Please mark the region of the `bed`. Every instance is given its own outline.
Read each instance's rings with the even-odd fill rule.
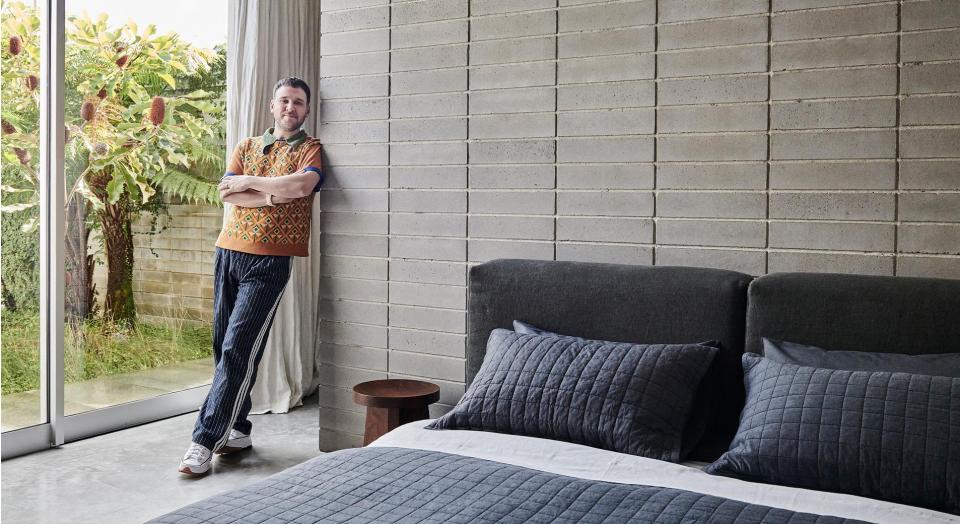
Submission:
[[[683,447],[682,460],[666,461],[575,442],[500,432],[437,428],[438,421],[418,421],[400,427],[367,447],[326,454],[246,487],[201,501],[160,517],[152,522],[757,522],[960,522],[956,513],[851,494],[772,484],[704,472],[732,452],[745,431],[741,415],[759,389],[748,381],[756,361],[764,360],[743,352],[762,353],[764,336],[856,352],[909,354],[960,353],[960,281],[809,274],[776,274],[758,278],[723,270],[515,260],[498,260],[470,268],[467,355],[468,396],[490,376],[487,351],[495,334],[525,343],[542,338],[510,332],[518,318],[549,331],[578,336],[580,341],[547,340],[549,348],[622,340],[633,344],[707,345],[711,358],[691,397],[677,446]],[[960,461],[960,380],[943,379],[925,386],[935,393],[946,386],[946,408],[937,408],[945,426],[929,426],[924,437],[944,444],[945,496],[952,501],[960,488],[950,467]],[[849,383],[861,372],[835,371]],[[779,373],[803,375],[785,363]],[[465,398],[454,411],[470,408]],[[883,375],[889,383],[905,376]],[[878,434],[885,443],[894,431]]]

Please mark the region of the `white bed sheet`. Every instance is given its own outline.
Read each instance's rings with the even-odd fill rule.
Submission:
[[[885,524],[960,523],[960,517],[930,510],[855,496],[750,482],[707,474],[702,471],[703,463],[676,464],[559,441],[486,432],[451,430],[438,431],[423,429],[429,421],[418,421],[399,427],[369,445],[397,447],[443,452],[490,460],[578,478],[630,484],[675,488],[794,511],[856,519]]]

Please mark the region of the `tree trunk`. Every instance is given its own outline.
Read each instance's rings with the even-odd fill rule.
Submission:
[[[93,299],[92,256],[88,255],[87,248],[90,231],[86,224],[86,207],[84,197],[77,195],[67,204],[66,215],[65,264],[65,314],[68,321],[76,322],[90,317],[92,310]]]
[[[131,223],[131,205],[128,195],[124,194],[116,203],[111,204],[105,187],[110,179],[109,174],[97,173],[90,176],[89,185],[94,193],[104,204],[103,209],[96,211],[100,222],[107,269],[107,284],[105,292],[103,316],[106,320],[131,327],[136,320],[136,314],[133,291],[133,239]]]

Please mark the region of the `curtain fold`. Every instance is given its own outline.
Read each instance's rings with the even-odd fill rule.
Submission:
[[[274,123],[268,108],[273,85],[280,78],[291,76],[302,77],[312,88],[311,113],[303,128],[313,136],[317,136],[317,127],[320,50],[320,2],[312,0],[229,0],[227,70],[227,155],[243,137],[259,135]],[[319,199],[315,197],[313,205],[310,258],[295,258],[291,276],[278,308],[252,392],[252,413],[284,413],[301,403],[303,397],[313,392],[318,384],[316,369],[320,264],[319,241]]]

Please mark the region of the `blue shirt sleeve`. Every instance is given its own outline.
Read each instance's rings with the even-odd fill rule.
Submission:
[[[309,166],[305,168],[304,167],[304,171],[311,171],[316,173],[320,176],[318,182],[314,188],[313,192],[319,192],[324,181],[325,175],[321,170],[313,166]]]

